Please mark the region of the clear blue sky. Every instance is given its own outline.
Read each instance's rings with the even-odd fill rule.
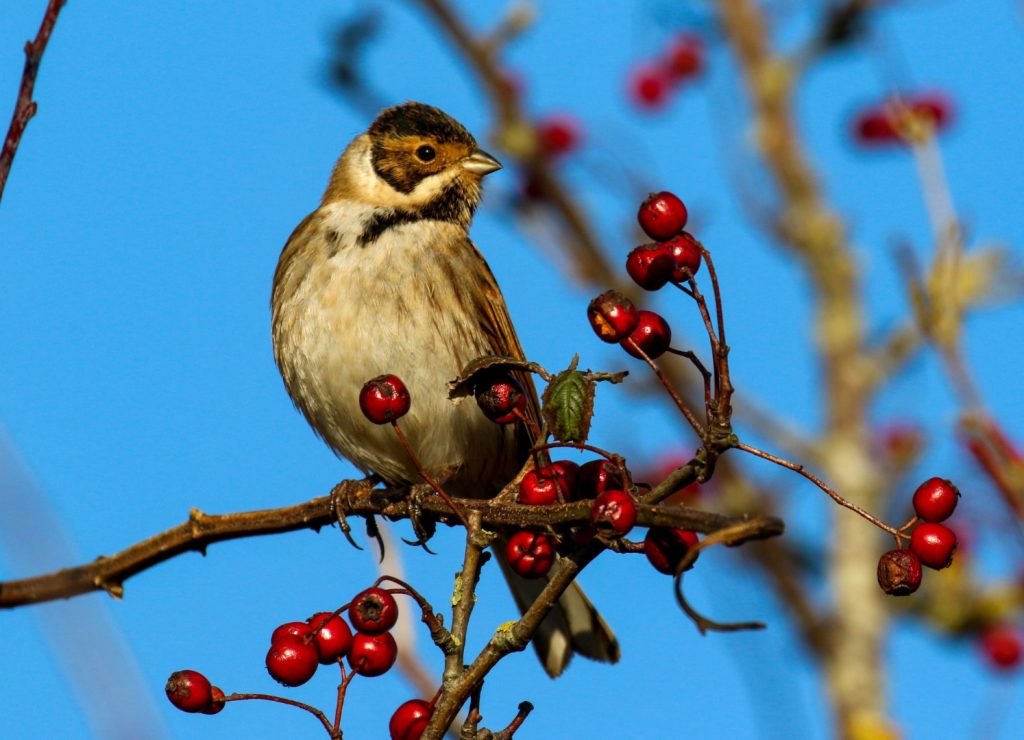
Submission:
[[[30,520],[21,535],[71,543],[74,562],[116,550],[184,520],[190,507],[220,513],[278,506],[320,496],[353,471],[318,442],[287,398],[270,354],[268,299],[276,256],[294,225],[315,206],[334,160],[346,142],[369,123],[322,83],[332,24],[363,4],[306,0],[287,3],[206,3],[193,6],[113,1],[97,4],[71,2],[60,18],[35,90],[40,107],[17,156],[0,212],[0,425],[60,521],[61,533]],[[672,188],[687,198],[723,277],[737,384],[812,429],[818,388],[806,348],[807,302],[802,276],[749,224],[732,196],[730,167],[751,174],[741,149],[746,137],[731,59],[715,48],[708,78],[657,116],[638,115],[624,100],[624,80],[630,67],[664,43],[670,29],[702,19],[670,2],[601,4],[581,14],[566,4],[545,4],[536,29],[511,51],[510,62],[523,71],[533,111],[571,110],[587,127],[587,148],[566,172],[603,231],[626,252],[635,204],[625,187],[595,181],[593,170],[629,160],[653,189]],[[929,229],[910,160],[901,154],[865,155],[850,147],[845,130],[851,111],[895,85],[946,89],[959,105],[957,125],[942,143],[953,191],[972,238],[1006,243],[1018,257],[1024,234],[1019,205],[1024,182],[1022,11],[1018,2],[914,3],[881,14],[873,54],[845,53],[812,72],[798,102],[808,142],[827,170],[826,190],[847,216],[862,256],[874,327],[880,331],[905,310],[890,251],[900,239],[925,247]],[[717,617],[768,620],[767,633],[700,637],[674,604],[668,580],[628,558],[602,558],[582,580],[621,637],[624,659],[615,669],[579,661],[559,682],[548,682],[530,654],[511,657],[488,679],[484,715],[499,728],[524,698],[538,707],[518,737],[551,737],[555,726],[574,737],[827,737],[829,726],[819,685],[771,595],[724,553],[710,553],[691,582],[693,598]],[[96,594],[80,600],[109,610],[141,672],[137,687],[155,697],[154,738],[318,737],[314,721],[277,705],[234,705],[215,718],[178,714],[161,696],[167,674],[184,666],[203,670],[228,692],[275,688],[261,664],[274,625],[342,604],[375,577],[373,557],[350,549],[336,530],[218,544],[205,557],[184,556],[129,581],[120,604]],[[530,358],[556,369],[579,350],[586,366],[640,369],[591,337],[582,315],[592,291],[577,289],[505,219],[498,205],[516,183],[507,170],[493,176],[473,234],[494,267]],[[1016,737],[1024,723],[1020,679],[993,678],[968,644],[934,641],[922,627],[898,627],[888,645],[894,715],[911,737],[967,737],[994,701],[1007,713],[999,737]],[[55,629],[77,644],[91,640],[84,621],[61,605],[1,614],[0,664],[9,672],[0,704],[3,737],[94,737],[42,635]],[[418,99],[443,107],[483,138],[489,115],[469,75],[411,3],[382,3],[386,30],[368,53],[373,84],[393,102]],[[956,411],[933,360],[917,361],[880,405],[879,419],[911,418],[933,430],[938,450],[921,472],[966,480],[979,517],[1002,513],[945,433]],[[969,321],[973,369],[1011,433],[1024,440],[1020,336],[1024,313],[1018,305]],[[643,462],[693,440],[656,404],[619,390],[600,396],[593,439]],[[396,674],[353,683],[343,726],[350,738],[385,738],[387,718],[411,691]],[[23,42],[36,32],[44,1],[7,3],[0,19],[0,113],[5,127],[21,71]],[[403,550],[409,577],[440,605],[447,600],[459,542],[442,535],[437,558]],[[792,479],[793,537],[819,542],[827,506],[812,489]],[[510,598],[491,572],[475,617],[477,645],[514,613]],[[1002,539],[981,548],[991,572],[1010,572],[1021,558],[1019,544]],[[330,708],[335,677],[321,675],[289,696]],[[698,327],[679,305],[665,304],[683,334]],[[29,575],[15,557],[0,560],[0,578]],[[782,38],[798,39],[806,24],[794,15]],[[495,19],[466,1],[477,23]]]

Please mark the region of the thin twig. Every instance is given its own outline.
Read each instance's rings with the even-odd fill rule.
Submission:
[[[322,711],[310,705],[294,700],[279,696],[259,693],[233,693],[222,698],[224,702],[251,700],[262,700],[289,705],[303,710],[311,714],[319,720],[328,734],[332,739],[341,737],[340,733],[335,731],[327,717]]]

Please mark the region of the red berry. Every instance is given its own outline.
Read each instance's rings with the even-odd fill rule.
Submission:
[[[633,304],[629,299],[617,291],[609,290],[592,299],[588,307],[588,318],[595,333],[602,340],[609,343],[616,343],[626,338],[636,327],[638,320],[638,313]]]
[[[360,407],[365,417],[375,424],[385,424],[399,419],[409,411],[411,401],[409,393],[403,382],[396,375],[381,375],[369,381],[362,387],[359,398]]]
[[[505,373],[489,374],[484,381],[478,384],[475,395],[478,405],[487,418],[499,424],[508,424],[513,423],[519,419],[517,412],[521,413],[525,410],[527,403],[527,398],[520,383],[511,376]]]
[[[942,93],[934,92],[917,95],[909,102],[909,108],[915,115],[929,119],[936,130],[943,130],[952,120],[953,107],[949,98]]]
[[[271,646],[283,642],[306,642],[313,632],[309,624],[304,622],[290,622],[281,625],[275,629],[271,636]]]
[[[916,591],[920,585],[922,577],[921,561],[912,551],[905,549],[896,549],[884,553],[880,558],[877,569],[877,579],[882,590],[887,594],[895,596],[903,596],[908,595]]]
[[[1016,668],[1020,665],[1024,647],[1020,631],[1012,624],[991,625],[984,629],[980,636],[980,643],[984,654],[993,667],[1003,670]]]
[[[921,484],[913,494],[913,505],[915,512],[919,518],[928,522],[941,522],[948,518],[956,508],[960,494],[956,486],[950,481],[936,477],[932,477]]]
[[[522,530],[512,535],[506,544],[506,558],[513,571],[525,578],[536,578],[546,575],[554,563],[556,543],[553,537],[547,534]]]
[[[896,143],[902,139],[890,115],[886,111],[875,109],[870,109],[858,115],[854,124],[854,136],[859,143],[865,146],[875,146]]]
[[[700,72],[703,65],[703,43],[698,35],[687,33],[679,35],[671,44],[666,55],[666,66],[667,70],[674,80],[678,82],[694,76]]]
[[[686,225],[688,218],[688,211],[683,202],[673,193],[666,191],[651,193],[642,203],[638,212],[638,222],[645,233],[651,238],[657,241],[665,241],[677,235]]]
[[[659,357],[669,348],[671,341],[671,330],[667,322],[658,314],[652,311],[640,310],[638,314],[638,325],[628,337],[620,343],[627,353],[639,359],[643,359],[641,351],[651,359]]]
[[[957,539],[955,533],[950,529],[942,524],[927,522],[916,524],[912,532],[910,542],[910,548],[918,557],[923,565],[936,569],[943,569],[950,565],[957,546]]]
[[[418,699],[414,699],[404,703],[394,712],[389,723],[389,729],[391,740],[419,740],[428,725],[433,709],[428,702]]]
[[[541,151],[546,155],[553,158],[569,153],[577,148],[581,137],[579,124],[573,117],[564,114],[552,116],[541,121],[537,125],[537,132]]]
[[[626,263],[626,269],[631,278],[641,287],[650,291],[656,291],[663,287],[671,279],[675,266],[673,255],[662,243],[652,243],[638,246],[629,253]]]
[[[315,673],[318,666],[319,658],[317,649],[313,643],[284,641],[272,645],[266,656],[266,666],[269,673],[274,679],[283,685],[293,687],[301,685],[308,681]]]
[[[211,703],[205,708],[201,712],[208,715],[214,715],[223,710],[225,705],[224,698],[224,693],[219,687],[213,686],[211,690]]]
[[[201,712],[210,706],[212,701],[212,688],[208,679],[202,674],[193,670],[181,670],[171,674],[165,685],[165,691],[168,698],[175,707],[182,711],[192,713]]]
[[[517,500],[520,504],[529,505],[549,505],[559,502],[559,484],[558,477],[554,469],[549,466],[531,470],[524,475],[520,482]]]
[[[373,635],[357,632],[353,637],[352,647],[348,655],[348,659],[351,669],[362,676],[371,677],[382,675],[392,667],[397,658],[397,645],[392,635],[388,632]]]
[[[578,498],[583,499],[595,498],[604,491],[614,489],[622,489],[626,483],[620,469],[610,461],[604,458],[600,458],[586,463],[579,468],[577,487]]]
[[[695,546],[698,541],[697,535],[692,531],[668,527],[652,527],[648,531],[644,541],[644,552],[648,560],[658,571],[670,575],[675,575],[676,568],[691,547]],[[687,570],[693,566],[692,562]]]
[[[353,626],[361,632],[372,635],[384,633],[391,629],[397,621],[398,615],[398,605],[392,594],[380,588],[372,587],[361,592],[354,597],[349,608],[349,618]]]
[[[619,535],[625,535],[633,528],[637,516],[636,503],[628,493],[620,490],[606,490],[597,496],[592,504],[590,518],[592,523],[597,526],[609,528]]]
[[[642,65],[632,72],[629,82],[629,88],[632,99],[637,106],[645,109],[652,110],[662,107],[667,101],[670,85],[670,79],[665,69],[659,65]]]
[[[352,633],[347,623],[339,616],[330,612],[321,612],[313,615],[307,620],[310,630],[314,632],[315,636],[313,641],[317,649],[320,663],[325,665],[334,663],[349,652],[352,642]]]
[[[553,461],[550,467],[554,471],[563,500],[572,501],[578,499],[577,490],[577,485],[579,476],[580,466],[572,461],[566,460]]]
[[[702,253],[697,241],[689,232],[684,231],[662,244],[673,259],[673,270],[670,277],[671,282],[682,282],[688,280],[697,273],[701,264]]]

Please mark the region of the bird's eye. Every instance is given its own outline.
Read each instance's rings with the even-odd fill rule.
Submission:
[[[436,155],[435,149],[429,145],[420,145],[415,152],[417,158],[423,162],[429,162],[435,159]]]

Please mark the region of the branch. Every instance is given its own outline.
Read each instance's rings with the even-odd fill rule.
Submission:
[[[0,608],[9,608],[74,596],[101,590],[119,599],[123,594],[126,579],[189,551],[204,553],[209,544],[235,539],[309,529],[316,530],[336,522],[339,514],[368,517],[378,515],[393,519],[409,518],[411,507],[407,501],[407,489],[372,489],[361,479],[340,482],[330,494],[300,504],[273,509],[215,515],[192,509],[187,521],[108,557],[102,556],[90,563],[35,577],[0,583]],[[470,517],[479,512],[482,526],[489,528],[520,528],[589,523],[591,501],[585,501],[541,507],[502,503],[493,500],[455,499],[457,506]],[[737,518],[675,506],[642,506],[638,507],[638,525],[643,526],[674,526],[708,534],[735,522]],[[439,498],[431,497],[418,502],[422,510],[441,517],[453,517],[453,511]],[[779,519],[765,518],[780,533],[783,526]]]
[[[49,0],[38,32],[34,40],[26,42],[24,51],[26,59],[14,112],[0,154],[0,199],[1,201],[13,160],[28,122],[35,115],[38,106],[32,97],[40,63],[59,13],[67,0]]]

